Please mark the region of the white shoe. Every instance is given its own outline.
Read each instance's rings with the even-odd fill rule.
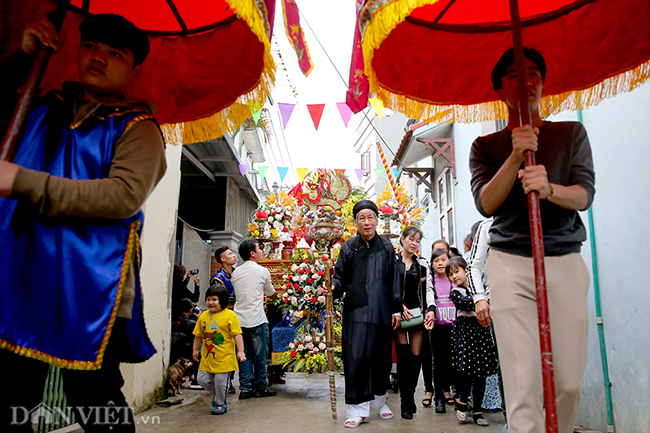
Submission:
[[[385,419],[389,419],[393,418],[393,414],[387,404],[385,404],[380,408],[379,413],[380,418]]]
[[[359,426],[361,424],[365,422],[365,418],[361,417],[352,417],[350,418],[349,418],[345,421],[344,426],[348,428],[355,428]]]

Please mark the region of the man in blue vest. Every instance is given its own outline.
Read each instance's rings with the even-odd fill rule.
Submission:
[[[12,367],[5,384],[12,389],[11,406],[0,407],[0,431],[32,431],[30,420],[15,419],[22,410],[30,411],[40,403],[50,363],[61,367],[67,404],[75,410],[77,420],[86,431],[135,432],[135,422],[120,388],[124,383],[119,367],[120,362],[143,362],[156,352],[145,330],[140,285],[140,238],[144,216],[141,207],[166,170],[164,143],[160,130],[152,115],[152,101],[124,96],[130,84],[141,76],[143,62],[149,51],[148,35],[120,15],[87,15],[79,27],[81,38],[77,61],[80,83],[64,83],[62,90],[51,92],[41,99],[28,118],[14,163],[0,161],[0,335],[0,365]],[[32,57],[39,43],[57,49],[62,44],[52,24],[44,19],[26,27],[21,48],[0,62],[0,89],[5,96],[21,86],[31,66]],[[8,99],[3,97],[3,108],[10,104]]]

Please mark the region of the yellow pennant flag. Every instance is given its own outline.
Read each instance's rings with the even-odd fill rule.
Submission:
[[[372,107],[376,113],[380,120],[382,120],[384,109],[384,105],[382,101],[378,98],[369,98],[369,101]]]
[[[303,182],[305,176],[308,169],[306,168],[296,168],[300,183],[301,182]]]

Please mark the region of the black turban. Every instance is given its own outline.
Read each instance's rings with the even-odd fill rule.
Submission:
[[[365,209],[369,209],[373,211],[378,218],[378,209],[377,205],[373,202],[369,200],[362,200],[358,202],[354,205],[353,212],[353,216],[355,220],[357,215],[361,210]]]

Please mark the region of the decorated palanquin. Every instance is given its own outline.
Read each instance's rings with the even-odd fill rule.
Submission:
[[[273,194],[252,213],[247,237],[256,239],[262,243],[267,259],[260,263],[270,270],[274,287],[280,296],[278,300],[267,300],[268,315],[282,316],[277,320],[270,320],[271,325],[277,322],[272,331],[274,363],[289,366],[295,371],[316,372],[325,370],[327,366],[324,332],[326,303],[324,291],[326,264],[335,262],[342,244],[357,232],[353,217],[353,206],[366,195],[364,191],[355,190],[342,170],[318,169],[305,174],[303,181],[287,192],[281,191]],[[380,216],[384,222],[384,234],[391,232],[395,238],[407,224],[416,224],[422,219],[416,198],[408,197],[403,188],[397,190],[398,197],[387,188],[380,196],[378,202],[382,209]],[[333,336],[335,342],[336,366],[340,368],[341,302],[335,300]]]

